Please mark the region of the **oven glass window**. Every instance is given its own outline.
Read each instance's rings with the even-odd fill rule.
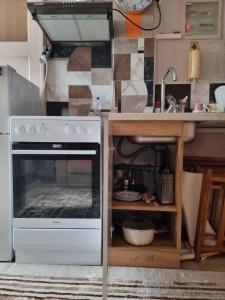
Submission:
[[[100,180],[98,160],[96,156],[80,158],[63,157],[59,155],[53,158],[52,156],[28,155],[14,155],[13,161],[14,201],[14,218],[100,218]]]

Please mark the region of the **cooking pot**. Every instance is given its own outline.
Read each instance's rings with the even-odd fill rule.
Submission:
[[[140,216],[136,216],[125,220],[122,223],[122,228],[123,234],[125,241],[129,243],[130,244],[137,246],[143,246],[151,244],[153,242],[154,236],[156,232],[154,223],[147,219],[147,218]]]

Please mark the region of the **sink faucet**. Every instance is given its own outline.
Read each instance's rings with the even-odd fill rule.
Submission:
[[[173,81],[177,81],[177,76],[175,68],[171,67],[168,67],[165,72],[162,78],[161,85],[161,107],[160,111],[163,112],[164,112],[165,106],[165,82],[166,78],[169,74],[170,72],[172,73]]]

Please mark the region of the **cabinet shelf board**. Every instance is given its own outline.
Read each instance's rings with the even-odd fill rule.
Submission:
[[[179,268],[179,264],[180,256],[179,251],[176,249],[175,244],[172,239],[168,234],[160,234],[155,236],[155,240],[151,245],[147,246],[136,246],[130,245],[123,240],[122,234],[115,234],[113,237],[112,246],[108,248],[108,253],[109,265],[121,266],[142,267],[152,267],[175,268]]]
[[[176,212],[178,211],[177,206],[173,205],[160,205],[156,206],[149,204],[147,204],[143,201],[137,201],[131,202],[114,200],[110,203],[112,203],[112,209],[115,210],[126,210],[141,211],[145,211],[172,212]]]

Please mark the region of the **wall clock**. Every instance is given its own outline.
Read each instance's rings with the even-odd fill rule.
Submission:
[[[139,14],[149,6],[152,4],[153,0],[114,0],[115,2],[119,7],[123,11],[126,13],[137,14]]]

